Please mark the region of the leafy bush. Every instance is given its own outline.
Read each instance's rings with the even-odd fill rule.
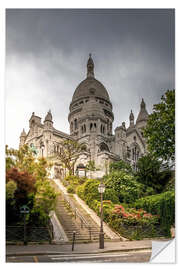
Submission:
[[[79,184],[79,177],[78,176],[70,175],[68,176],[64,179],[64,180],[70,183],[70,184],[77,185]]]
[[[73,194],[75,193],[75,187],[71,185],[67,187],[67,192]]]
[[[17,188],[17,186],[16,182],[15,182],[12,180],[10,180],[6,185],[6,198],[7,200],[12,199],[14,199],[14,195]]]
[[[98,187],[100,183],[100,181],[96,179],[89,179],[85,182],[84,187],[84,196],[85,200],[89,206],[89,202],[93,201],[94,200],[100,200],[100,195],[98,191]]]
[[[118,196],[119,200],[119,202],[129,203],[133,202],[139,198],[143,196],[144,185],[136,181],[132,175],[130,175],[123,171],[114,171],[106,177],[106,179],[105,183],[106,187],[111,189],[115,191],[113,192]]]
[[[119,203],[119,200],[118,195],[114,189],[106,188],[104,194],[103,195],[103,199],[106,200],[111,200],[112,203]]]
[[[174,191],[175,189],[175,176],[172,176],[169,180],[165,186],[163,190],[164,192],[169,191]]]
[[[64,186],[66,187],[71,184],[69,183],[71,182],[66,181],[68,180],[62,179],[61,181]]]
[[[136,201],[134,205],[137,209],[142,208],[151,213],[160,216],[160,223],[162,227],[163,227],[166,234],[166,235],[170,235],[170,228],[175,222],[175,195],[174,191],[168,191],[161,194],[154,195],[145,197],[140,199]]]
[[[124,207],[124,203],[123,205],[114,205],[111,203],[105,203],[109,201],[104,201],[103,203],[104,215],[104,220],[115,230],[125,237],[132,240],[135,239],[137,240],[142,239],[146,237],[156,237],[158,236],[158,232],[156,230],[156,226],[160,225],[159,224],[159,218],[157,215],[153,215],[141,209],[137,210],[133,208]]]
[[[85,200],[84,195],[84,185],[80,185],[82,186],[78,186],[76,190],[77,195],[83,200]]]
[[[78,183],[81,185],[86,182],[87,178],[85,177],[79,177],[78,179]]]

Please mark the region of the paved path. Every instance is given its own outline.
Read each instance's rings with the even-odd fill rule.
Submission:
[[[80,253],[99,253],[103,252],[128,251],[151,249],[152,247],[152,240],[141,240],[139,241],[124,241],[126,242],[118,241],[105,241],[104,248],[105,249],[99,249],[99,244],[98,242],[88,243],[75,244],[73,253],[72,250],[72,245],[68,244],[64,244],[50,245],[46,244],[42,245],[29,245],[25,246],[9,245],[6,246],[6,254],[13,256],[11,255],[23,254],[21,255],[30,254],[60,254],[67,253],[65,254]]]

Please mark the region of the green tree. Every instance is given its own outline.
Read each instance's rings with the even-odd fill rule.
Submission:
[[[137,163],[137,173],[136,171],[137,180],[147,186],[149,186],[155,189],[155,190],[159,190],[161,186],[158,180],[159,180],[159,174],[160,168],[162,163],[153,156],[150,154],[147,155],[140,158],[139,159]]]
[[[92,178],[92,172],[94,172],[98,170],[99,170],[95,165],[95,161],[94,160],[90,160],[90,162],[89,160],[86,166],[86,171],[90,171],[90,178]]]
[[[6,169],[7,171],[12,168],[16,168],[20,172],[26,172],[33,176],[36,180],[40,180],[44,179],[48,177],[48,170],[51,166],[52,164],[42,157],[40,158],[35,158],[35,157],[31,149],[27,144],[24,144],[19,150],[13,149],[9,149],[7,145],[6,148]]]
[[[111,189],[115,192],[113,193],[118,196],[120,202],[127,203],[131,203],[133,202],[144,195],[144,185],[136,181],[134,177],[124,171],[117,171],[117,170],[112,172],[107,176],[105,178],[105,184],[106,188]]]
[[[79,157],[82,152],[84,144],[79,144],[77,141],[68,139],[66,140],[65,140],[61,143],[61,147],[60,151],[56,154],[56,158],[57,158],[61,161],[65,168],[67,168],[69,172],[69,175],[74,175],[74,168],[75,164]]]
[[[56,193],[49,180],[48,179],[48,170],[52,165],[44,158],[36,158],[31,150],[28,146],[29,145],[25,145],[18,150],[6,148],[6,183],[7,181],[6,190],[7,195],[6,200],[6,220],[7,224],[12,224],[15,222],[21,222],[22,215],[20,217],[19,209],[23,204],[27,204],[30,208],[30,212],[28,216],[28,222],[31,224],[42,225],[46,225],[49,219],[49,212],[54,209],[54,206],[56,197]]]
[[[146,137],[148,146],[148,150],[156,157],[161,159],[164,161],[174,161],[175,157],[175,90],[169,90],[164,94],[166,95],[162,96],[161,101],[159,104],[154,105],[153,110],[153,114],[149,115],[147,125],[145,129],[144,130],[144,136]]]
[[[11,180],[6,184],[6,198],[7,200],[14,199],[14,195],[17,188],[17,185],[15,181]]]
[[[33,208],[31,212],[31,215],[34,216],[34,214],[39,213],[40,213],[40,219],[44,222],[46,223],[48,221],[49,217],[49,213],[53,210],[54,210],[58,193],[56,192],[55,191],[50,182],[50,180],[40,180],[35,183],[36,191],[34,198],[34,201]]]
[[[110,172],[115,171],[124,171],[128,173],[132,173],[132,169],[130,165],[131,164],[129,164],[126,162],[122,160],[119,161],[115,162],[112,162],[110,165]]]

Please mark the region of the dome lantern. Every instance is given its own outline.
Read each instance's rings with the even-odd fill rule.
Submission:
[[[93,60],[91,56],[91,52],[89,55],[89,58],[87,64],[87,78],[94,78],[94,64]]]
[[[132,111],[132,109],[129,117],[130,122],[130,126],[134,126],[134,115]]]

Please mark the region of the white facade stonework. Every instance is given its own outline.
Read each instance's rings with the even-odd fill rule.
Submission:
[[[92,174],[95,177],[101,177],[109,171],[109,163],[112,161],[116,161],[121,159],[127,161],[135,168],[138,158],[146,153],[146,143],[143,135],[142,128],[146,126],[148,115],[143,98],[140,107],[140,111],[135,124],[132,110],[130,114],[130,123],[128,128],[126,128],[124,121],[121,126],[116,127],[114,134],[112,132],[112,125],[114,120],[113,107],[108,92],[102,84],[94,76],[94,64],[90,54],[87,64],[87,78],[80,83],[76,89],[69,107],[69,114],[68,119],[70,127],[70,135],[55,129],[53,125],[53,121],[51,111],[48,112],[43,123],[41,123],[41,118],[33,113],[29,121],[29,130],[27,134],[25,133],[24,128],[20,136],[20,145],[27,144],[36,149],[38,157],[39,156],[49,157],[60,151],[60,143],[64,140],[69,138],[77,140],[80,143],[84,143],[86,146],[76,165],[81,164],[86,165],[88,161],[93,160],[98,170]],[[55,163],[54,168],[54,173],[56,177],[64,174],[64,168]]]

